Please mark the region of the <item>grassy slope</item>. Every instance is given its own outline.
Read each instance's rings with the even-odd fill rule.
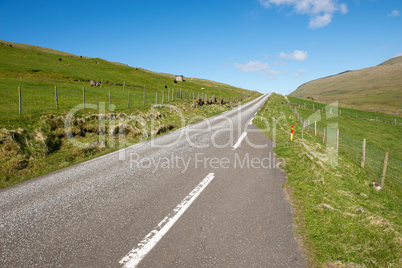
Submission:
[[[11,47],[5,45],[11,43],[2,41],[0,54],[0,187],[5,187],[30,178],[110,152],[150,137],[157,127],[163,127],[161,133],[181,127],[181,119],[185,120],[185,124],[193,123],[193,117],[198,119],[212,116],[236,106],[239,100],[248,101],[259,95],[258,93],[207,80],[186,78],[186,82],[174,83],[174,76],[169,74],[160,74],[139,68],[134,68],[96,58],[82,58],[67,53],[39,47],[13,43]],[[72,107],[82,103],[83,97],[83,87],[85,87],[85,97],[87,105],[91,103],[101,107],[101,102],[105,102],[105,112],[98,109],[80,109],[76,115],[78,120],[73,127],[74,138],[82,142],[94,142],[95,148],[78,148],[67,141],[63,120]],[[133,116],[138,118],[127,123],[127,144],[118,144],[119,134],[111,136],[111,129],[120,123],[119,119],[106,119],[105,148],[96,143],[99,139],[99,121],[87,118],[99,113],[123,115],[122,120],[130,120]],[[191,93],[199,94],[220,96],[232,102],[223,105],[214,104],[193,108],[189,105],[193,98]],[[150,108],[156,103],[156,92],[158,97],[158,103],[162,103],[162,95],[164,95],[164,102],[177,107],[179,112],[166,108],[156,108],[161,115],[152,129]],[[22,115],[18,115],[18,85],[22,90]],[[91,88],[88,81],[92,79],[105,81],[102,87]],[[57,86],[59,105],[59,110],[55,106],[55,86]],[[112,103],[116,108],[109,109],[109,91],[112,96]],[[144,85],[146,85],[145,106],[143,102]],[[130,108],[127,108],[128,92],[130,92]],[[182,90],[182,98],[177,94]],[[175,92],[173,102],[171,95]],[[201,92],[201,87],[206,88]],[[182,119],[177,115],[182,114]],[[169,91],[169,102],[167,95]]]
[[[401,100],[402,96],[402,56],[389,60],[377,66],[354,71],[345,72],[340,74],[319,79],[303,84],[290,94],[292,96],[305,98],[312,97],[321,102],[328,103],[338,100],[340,105],[351,108],[363,109],[367,110],[371,108],[376,111],[383,111],[389,113],[400,113],[402,108]]]
[[[402,160],[402,143],[399,141],[402,133],[402,125],[398,125],[378,122],[356,119],[346,116],[338,116],[327,119],[326,114],[321,112],[320,115],[321,120],[316,124],[323,126],[337,122],[339,130],[361,141],[365,138],[369,144],[371,144],[384,152],[388,151],[392,157]],[[358,111],[356,111],[360,115],[369,118],[381,118],[393,122],[393,119],[398,119],[397,122],[401,122],[401,118],[384,114]],[[297,110],[302,117],[306,119],[313,114],[317,112],[317,110],[308,109],[304,109],[300,107],[296,107]],[[297,103],[304,105],[303,100],[289,97],[289,101],[292,103]],[[310,101],[306,106],[311,108],[313,102]],[[350,109],[350,115],[356,113]],[[315,103],[315,107],[319,107],[319,103]]]
[[[13,115],[18,114],[18,85],[22,88],[23,114],[35,113],[45,110],[55,110],[54,86],[58,87],[59,108],[68,109],[82,102],[82,88],[86,87],[86,101],[96,103],[100,101],[108,102],[110,91],[112,96],[112,103],[116,105],[117,110],[127,108],[128,91],[131,91],[131,106],[142,106],[143,89],[146,85],[146,104],[155,103],[156,92],[158,92],[158,99],[161,103],[162,93],[166,96],[168,90],[181,90],[187,93],[194,92],[196,97],[199,93],[239,99],[250,91],[207,80],[186,78],[186,82],[174,83],[174,75],[156,73],[139,68],[134,68],[123,64],[110,62],[97,58],[82,58],[66,53],[43,48],[12,43],[13,47],[0,44],[0,114],[5,115]],[[101,88],[91,88],[88,82],[92,79],[105,82]],[[205,90],[201,91],[202,86]]]
[[[114,114],[117,118],[108,117],[113,114],[110,110],[106,112],[105,127],[105,135],[101,136],[99,132],[101,123],[93,116],[97,113],[90,110],[82,110],[75,114],[76,121],[72,125],[73,139],[81,143],[94,144],[91,148],[76,146],[67,138],[67,131],[64,122],[65,116],[50,114],[42,116],[34,115],[23,116],[19,122],[23,127],[13,130],[0,129],[0,188],[5,187],[68,166],[129,146],[149,138],[184,126],[228,110],[237,104],[220,105],[216,104],[202,106],[195,108],[191,108],[188,102],[171,102],[175,109],[167,107],[154,108],[154,112],[151,112],[149,107],[143,108],[133,108],[122,113]],[[127,124],[123,135],[117,133],[112,135],[112,129],[122,123]],[[160,133],[154,134],[159,127]],[[104,146],[99,142],[105,140]]]
[[[304,141],[301,137],[302,130],[295,117],[291,112],[287,104],[279,104],[286,101],[282,96],[274,94],[269,100],[268,108],[264,105],[260,112],[264,112],[265,121],[271,127],[267,128],[258,118],[253,122],[277,143],[275,150],[279,157],[285,159],[284,169],[288,177],[288,181],[284,186],[290,193],[293,205],[296,209],[295,223],[297,227],[298,236],[308,257],[309,267],[400,267],[402,263],[402,220],[400,216],[402,211],[400,195],[396,195],[390,188],[378,192],[371,186],[372,179],[344,153],[339,153],[338,166],[332,167],[325,156],[326,149],[322,142],[322,137],[316,137],[304,132]],[[294,126],[294,142],[290,141],[290,126]],[[276,119],[283,116],[274,128],[272,118]]]

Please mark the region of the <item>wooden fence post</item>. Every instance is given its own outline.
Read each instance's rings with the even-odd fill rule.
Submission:
[[[361,166],[364,170],[365,166],[365,162],[366,148],[366,139],[363,140],[362,156]]]
[[[19,103],[19,115],[23,114],[22,113],[22,103],[21,92],[21,88],[22,87],[18,86]]]
[[[144,84],[143,98],[143,107],[145,107],[145,86]]]
[[[125,91],[125,82],[123,82],[123,91]]]
[[[154,104],[157,104],[157,95],[158,95],[156,91],[156,103]]]
[[[164,101],[164,90],[162,90],[162,102],[161,102],[163,105]]]
[[[57,86],[55,86],[55,93],[56,105],[56,109],[58,109],[58,97]]]
[[[130,95],[131,91],[129,91],[128,94],[128,108],[130,108]]]
[[[326,140],[326,127],[324,127],[323,141],[323,144],[325,144]]]
[[[389,153],[387,152],[386,151],[384,162],[383,171],[381,181],[381,188],[385,187],[384,186],[385,179],[387,168],[388,161],[388,157]]]
[[[111,111],[111,91],[109,91],[109,108]]]
[[[339,150],[339,127],[337,130],[337,139],[336,150]]]
[[[315,120],[314,124],[314,128],[315,130],[314,131],[314,135],[317,136],[317,124]]]

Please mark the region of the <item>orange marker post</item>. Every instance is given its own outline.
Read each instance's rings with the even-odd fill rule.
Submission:
[[[293,139],[293,126],[291,126],[291,142]]]
[[[263,114],[263,113],[261,113],[261,120],[262,122]]]

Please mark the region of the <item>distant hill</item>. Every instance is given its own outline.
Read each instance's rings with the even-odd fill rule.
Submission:
[[[392,114],[402,115],[402,56],[393,58],[373,67],[351,71],[347,71],[334,75],[322,78],[308,82],[300,86],[293,92],[289,95],[296,97],[305,98],[311,97],[320,102],[326,103],[330,103],[334,101],[338,101],[340,106],[348,107],[358,109],[380,111]]]

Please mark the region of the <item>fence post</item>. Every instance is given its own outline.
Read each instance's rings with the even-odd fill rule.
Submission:
[[[324,127],[323,140],[323,144],[325,144],[326,140],[326,127]]]
[[[111,110],[111,91],[109,91],[109,110]]]
[[[23,114],[22,113],[22,103],[21,92],[21,88],[22,87],[18,86],[19,103],[19,115]]]
[[[364,169],[365,167],[365,163],[366,147],[366,139],[364,139],[363,142],[362,157],[361,167]]]
[[[56,105],[56,109],[58,109],[58,97],[57,86],[55,86],[55,93]]]
[[[314,135],[317,136],[317,124],[315,120],[314,125]]]
[[[164,90],[162,90],[162,105],[164,102]]]
[[[85,87],[83,87],[83,107],[85,110]]]
[[[389,153],[387,152],[386,151],[384,162],[383,171],[381,181],[381,188],[385,187],[384,186],[385,178],[387,169],[388,157]]]
[[[155,103],[157,106],[157,95],[158,95],[156,91],[156,103]]]
[[[131,91],[129,91],[128,94],[128,108],[130,108],[130,95]]]
[[[143,98],[143,107],[145,107],[145,86],[144,84]]]
[[[338,152],[339,148],[339,127],[337,130],[337,140],[336,149]]]
[[[123,82],[123,91],[125,91],[125,82]]]

